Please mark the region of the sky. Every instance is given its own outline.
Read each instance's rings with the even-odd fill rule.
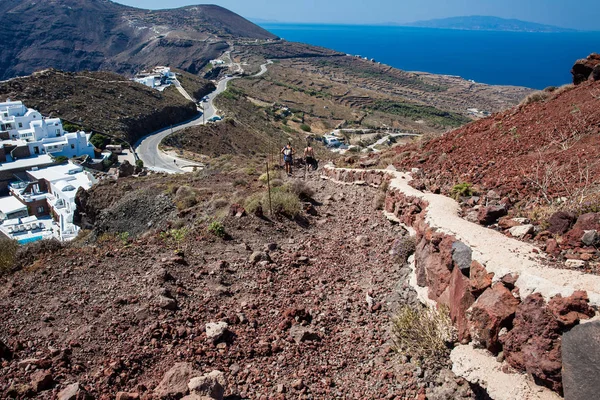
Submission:
[[[370,24],[403,23],[431,19],[457,16],[484,15],[511,18],[581,30],[600,30],[600,0],[579,0],[575,3],[567,0],[370,0],[303,0],[297,1],[273,0],[214,0],[210,2],[199,0],[171,0],[167,2],[163,0],[115,0],[116,2],[136,7],[150,9],[173,8],[187,5],[204,4],[217,4],[239,14],[248,19],[257,19],[281,22],[331,23],[348,24]]]

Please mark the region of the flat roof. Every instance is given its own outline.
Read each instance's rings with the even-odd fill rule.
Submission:
[[[83,172],[83,168],[69,162],[67,164],[52,166],[35,170],[27,171],[28,174],[32,176],[37,180],[44,179],[50,182],[54,182],[67,179],[74,177],[78,173]]]
[[[34,167],[39,166],[48,165],[53,163],[52,157],[49,155],[41,155],[34,157],[23,158],[10,162],[0,163],[0,171],[6,171],[16,169],[25,169]]]
[[[19,201],[19,200],[12,196],[0,198],[0,212],[6,215],[8,214],[27,209],[27,207]]]

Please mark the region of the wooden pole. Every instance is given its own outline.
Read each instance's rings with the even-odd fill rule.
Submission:
[[[269,168],[269,164],[267,161],[266,165],[267,169],[267,179],[268,191],[269,205],[270,215],[273,216],[272,204],[271,197],[270,177]]]

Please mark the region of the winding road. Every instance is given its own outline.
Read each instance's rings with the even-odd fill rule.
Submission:
[[[203,165],[167,154],[160,150],[159,146],[163,139],[176,132],[189,127],[201,125],[217,114],[214,99],[227,89],[228,82],[239,77],[226,77],[218,82],[216,90],[208,95],[208,101],[202,103],[204,109],[202,114],[202,109],[198,108],[199,114],[191,120],[154,132],[145,136],[136,142],[134,146],[137,155],[148,169],[159,172],[174,173],[183,173],[188,172],[194,167],[202,167]],[[268,71],[267,66],[273,62],[270,60],[260,66],[260,71],[252,77],[259,77],[263,75]],[[176,84],[178,90],[183,88]]]

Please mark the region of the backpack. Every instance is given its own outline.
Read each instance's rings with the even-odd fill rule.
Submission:
[[[292,153],[292,149],[290,148],[285,148],[283,152],[284,158],[284,159],[288,160],[291,159]]]

